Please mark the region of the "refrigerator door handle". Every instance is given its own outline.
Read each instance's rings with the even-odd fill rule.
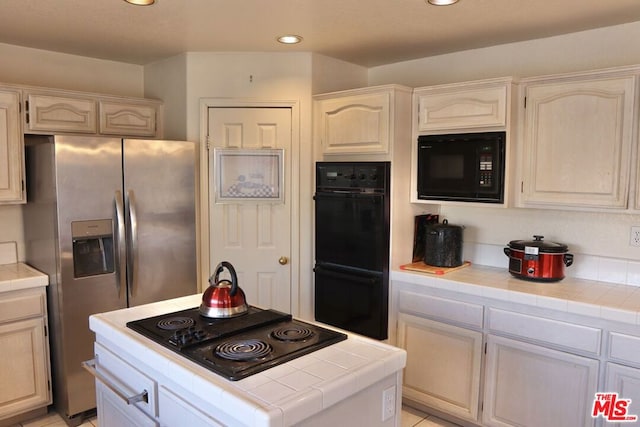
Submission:
[[[136,288],[137,290],[136,270],[138,259],[137,218],[135,204],[135,198],[133,190],[127,190],[127,202],[130,231],[128,238],[127,257],[127,275],[129,287],[129,296],[132,297]]]
[[[116,239],[115,243],[116,249],[116,283],[118,297],[120,298],[121,290],[126,287],[126,272],[124,271],[126,263],[126,256],[125,245],[126,241],[125,234],[124,205],[124,200],[121,191],[116,191],[114,196],[115,206]]]

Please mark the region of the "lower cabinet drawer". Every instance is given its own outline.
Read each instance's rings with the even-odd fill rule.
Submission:
[[[640,367],[640,337],[632,336],[613,332],[609,334],[609,359]]]
[[[35,288],[9,292],[3,294],[0,300],[0,323],[42,316],[45,314],[45,292],[44,288]]]
[[[480,329],[483,323],[483,306],[475,304],[419,294],[402,290],[399,294],[399,308],[400,312],[415,314],[435,319]]]
[[[138,370],[101,345],[97,343],[95,345],[95,369],[97,373],[96,377],[99,382],[113,391],[115,396],[120,398],[121,405],[125,407],[129,406],[137,409],[154,418],[158,416],[157,393],[157,385],[155,381]]]
[[[488,308],[488,327],[491,332],[501,333],[516,337],[524,338],[561,348],[575,350],[593,355],[599,355],[600,351],[602,331],[599,329],[566,322],[492,308]]]

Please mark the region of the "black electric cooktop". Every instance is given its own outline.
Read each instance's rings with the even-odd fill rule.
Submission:
[[[346,334],[294,319],[291,315],[274,310],[266,310],[250,307],[247,313],[233,318],[213,319],[200,315],[198,307],[129,322],[125,325],[135,331],[198,364],[230,380],[238,380],[346,339]]]

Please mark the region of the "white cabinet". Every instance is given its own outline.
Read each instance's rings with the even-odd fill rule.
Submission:
[[[315,126],[316,139],[321,147],[322,154],[385,154],[390,152],[390,146],[393,142],[395,134],[395,117],[399,110],[404,110],[409,107],[411,89],[396,85],[386,85],[331,93],[314,96]]]
[[[640,337],[612,331],[609,335],[608,358],[609,362],[606,363],[606,370],[605,387],[600,387],[599,391],[610,393],[614,392],[618,394],[619,399],[631,399],[631,405],[629,406],[627,415],[634,415],[640,417]],[[629,423],[619,423],[614,425],[629,425]]]
[[[638,110],[635,101],[636,71],[609,71],[566,76],[523,80],[521,90],[523,101],[523,149],[521,153],[522,174],[521,185],[521,201],[524,206],[625,209],[628,203],[630,169],[635,119]]]
[[[618,393],[618,399],[631,399],[631,404],[627,407],[628,413],[625,415],[640,417],[640,369],[633,368],[613,363],[606,363],[606,373],[605,386],[600,390],[607,393]],[[617,425],[615,426],[630,425],[626,422],[622,423],[609,423],[608,421],[607,425]],[[604,417],[605,414],[598,414]],[[617,415],[622,416],[622,414]]]
[[[476,421],[478,417],[480,382],[480,373],[482,357],[482,333],[422,318],[401,313],[398,320],[398,346],[407,350],[407,360],[403,380],[403,397],[459,417]]]
[[[97,404],[98,418],[102,427],[129,425],[145,425],[153,426],[157,424],[155,419],[158,413],[157,404],[157,385],[154,380],[123,360],[118,356],[96,342],[95,347],[95,361],[85,362],[85,366],[96,376]],[[120,424],[121,420],[131,419],[130,423]]]
[[[134,406],[124,404],[121,398],[109,388],[99,381],[96,381],[96,393],[97,415],[100,425],[107,427],[154,427],[160,425],[153,419],[149,418],[141,412]]]
[[[598,373],[598,361],[583,357],[501,337],[489,335],[487,341],[487,351],[483,416],[483,424],[489,426],[593,426],[594,420],[591,416],[592,405],[597,387]]]
[[[0,88],[0,204],[5,203],[20,203],[25,202],[24,181],[24,144],[20,123],[20,91],[11,89]]]
[[[71,133],[147,137],[161,137],[161,103],[156,100],[110,96],[80,92],[35,88],[25,88],[26,110],[24,117],[24,133]]]
[[[32,92],[26,92],[26,99],[25,132],[35,131],[83,133],[97,133],[97,102],[90,97]]]
[[[483,339],[482,332],[457,325],[467,326],[473,328],[482,329],[483,310],[482,306],[409,292],[402,291],[398,293],[398,312],[397,345],[407,351],[407,359],[403,380],[403,396],[413,401],[445,412],[461,418],[474,421],[478,420]]]
[[[214,414],[206,413],[201,410],[181,397],[181,393],[176,393],[164,386],[159,387],[159,397],[160,417],[161,425],[166,426],[214,427],[221,427],[226,425],[220,421],[213,418]]]
[[[48,339],[46,333],[47,315],[46,310],[45,287],[0,293],[0,347],[2,351],[0,361],[0,420],[11,418],[40,409],[45,409],[52,402]]]
[[[433,86],[415,89],[414,96],[418,116],[417,131],[423,133],[448,130],[456,132],[467,132],[472,129],[483,128],[506,128],[509,115],[511,88],[512,82],[510,78],[506,78]]]
[[[100,134],[109,135],[132,136],[145,136],[152,137],[156,135],[159,107],[158,103],[142,102],[133,103],[135,102],[113,101],[101,100],[99,103],[99,130]]]

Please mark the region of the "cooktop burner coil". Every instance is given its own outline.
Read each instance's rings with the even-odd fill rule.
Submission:
[[[180,316],[176,316],[163,319],[157,322],[157,327],[163,330],[177,330],[181,329],[186,328],[195,324],[194,318]]]
[[[276,339],[285,342],[296,342],[303,341],[312,337],[316,334],[309,328],[297,325],[289,325],[275,329],[271,332],[271,336]]]
[[[215,350],[215,354],[220,357],[225,359],[237,361],[247,361],[260,359],[270,354],[272,350],[270,345],[261,340],[255,339],[239,339],[225,342],[217,346]]]

